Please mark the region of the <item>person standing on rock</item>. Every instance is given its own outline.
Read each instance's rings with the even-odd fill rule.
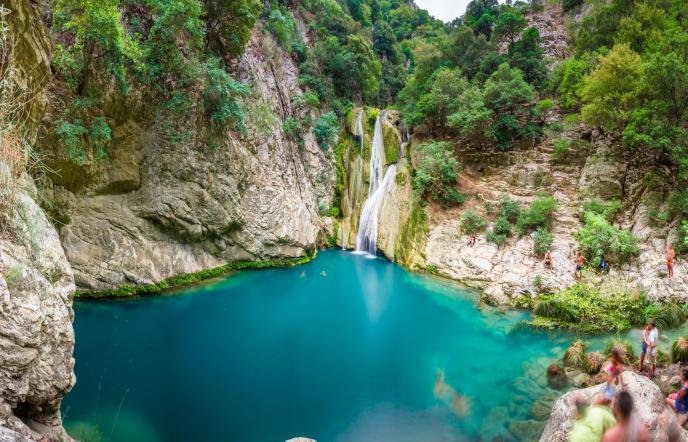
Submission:
[[[543,263],[545,267],[545,268],[550,269],[552,268],[552,254],[550,250],[547,250],[547,251],[544,256]]]
[[[623,370],[621,354],[618,349],[614,348],[611,352],[610,361],[610,365],[607,369],[608,375],[604,393],[606,399],[611,400],[616,396],[616,390],[621,382],[621,374]]]
[[[629,392],[623,391],[618,394],[615,402],[614,411],[618,423],[612,428],[605,432],[602,442],[649,442],[649,432],[646,426],[640,420],[634,410],[633,399]]]
[[[580,279],[582,276],[582,271],[584,264],[585,266],[586,258],[581,254],[583,253],[579,253],[576,259],[575,276],[576,279]]]
[[[669,278],[673,278],[673,271],[675,255],[675,252],[671,244],[668,244],[666,248],[666,252],[667,272],[667,277]]]
[[[655,369],[656,362],[658,335],[658,331],[655,321],[651,319],[643,331],[642,337],[643,341],[641,345],[640,367],[640,371],[644,372],[644,363],[646,355],[651,365],[651,370],[649,374],[649,378],[653,378]]]

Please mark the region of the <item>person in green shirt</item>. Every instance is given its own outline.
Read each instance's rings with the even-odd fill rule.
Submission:
[[[616,423],[615,417],[608,406],[609,401],[602,396],[594,400],[592,405],[588,406],[585,398],[582,394],[574,397],[574,402],[578,410],[579,417],[574,424],[569,434],[569,442],[600,442],[606,430],[612,428]]]

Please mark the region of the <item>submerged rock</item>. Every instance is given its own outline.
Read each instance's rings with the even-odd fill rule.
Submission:
[[[564,386],[568,383],[567,375],[564,368],[553,362],[547,369],[547,377],[548,385],[553,388],[560,388]]]

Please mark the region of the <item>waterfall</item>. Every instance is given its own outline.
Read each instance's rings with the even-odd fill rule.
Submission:
[[[375,255],[377,251],[378,212],[391,181],[393,185],[396,177],[396,165],[390,165],[383,177],[383,170],[385,161],[384,144],[381,119],[382,110],[376,120],[374,134],[371,149],[369,189],[367,201],[366,199],[359,221],[359,226],[356,239],[356,251],[369,253]]]
[[[354,136],[358,138],[359,143],[361,147],[363,147],[364,139],[363,123],[363,119],[364,109],[360,109],[362,110],[357,114],[356,121],[354,128]]]

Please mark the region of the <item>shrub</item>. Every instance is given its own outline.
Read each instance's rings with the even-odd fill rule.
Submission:
[[[446,205],[452,204],[463,201],[463,197],[454,190],[454,186],[458,173],[461,168],[455,157],[452,144],[448,142],[441,142],[431,141],[419,145],[415,149],[418,164],[413,181],[413,186],[422,197],[427,196]]]
[[[519,203],[511,198],[508,194],[502,193],[500,197],[499,205],[500,211],[500,216],[505,217],[508,221],[512,222],[516,222],[521,212],[521,209]]]
[[[688,336],[679,336],[672,345],[671,352],[671,358],[674,363],[688,363]]]
[[[566,160],[570,154],[570,140],[566,139],[558,139],[553,142],[553,146],[552,159],[557,162],[561,162]]]
[[[553,235],[546,229],[541,227],[537,229],[533,236],[534,244],[534,250],[535,254],[539,256],[543,256],[549,249],[550,251],[553,241]]]
[[[520,233],[523,234],[541,227],[549,228],[554,220],[554,215],[558,207],[556,200],[551,195],[544,193],[539,193],[526,210],[520,213],[517,220],[517,227]]]
[[[205,111],[210,117],[212,123],[222,126],[228,123],[232,129],[241,132],[245,131],[245,126],[244,122],[245,114],[240,102],[240,97],[244,97],[248,95],[250,89],[246,85],[236,80],[228,73],[224,69],[221,65],[219,59],[210,56],[205,64],[207,81],[203,94]]]
[[[500,235],[511,236],[511,225],[507,217],[503,216],[499,216],[495,221],[493,229],[494,233]]]
[[[588,359],[587,370],[588,374],[597,374],[601,369],[605,361],[605,357],[602,353],[598,352],[591,352],[587,354]]]
[[[294,140],[298,138],[303,128],[301,121],[298,118],[290,117],[285,120],[283,124],[283,131],[286,136]]]
[[[499,247],[503,246],[507,241],[507,236],[503,234],[498,234],[493,231],[488,231],[486,234],[486,239],[491,242],[496,244]]]
[[[576,367],[576,368],[587,369],[588,365],[588,358],[586,352],[586,346],[585,342],[579,339],[574,342],[566,351],[563,357],[563,361],[565,366]]]
[[[462,216],[460,223],[460,228],[463,233],[467,235],[473,235],[485,229],[486,225],[486,220],[479,215],[473,210],[469,208]]]
[[[655,320],[658,326],[662,328],[668,328],[677,327],[683,324],[688,317],[688,313],[685,305],[676,303],[667,303],[665,304],[658,304],[648,305],[643,311],[644,322],[646,323],[651,320]]]
[[[628,365],[632,364],[636,357],[632,344],[628,341],[617,336],[613,338],[609,341],[605,350],[605,355],[610,356],[613,350],[617,350],[621,357],[622,363]]]
[[[328,148],[337,142],[339,129],[338,118],[334,112],[330,112],[323,115],[316,121],[313,131],[317,141],[321,148],[326,149]]]
[[[608,221],[612,221],[616,215],[621,209],[621,202],[617,200],[604,201],[598,198],[588,198],[583,201],[582,207],[585,213],[592,212],[604,216]]]
[[[606,295],[602,295],[598,290],[582,283],[578,283],[571,287],[560,291],[554,294],[544,294],[539,296],[533,310],[534,320],[548,320],[555,326],[571,328],[586,332],[607,331],[624,331],[635,325],[642,325],[644,320],[643,310],[648,304],[645,296],[638,296],[622,292]]]
[[[536,111],[542,114],[546,113],[547,112],[552,109],[553,105],[554,104],[552,99],[550,98],[546,98],[537,103],[536,108],[535,106]]]
[[[592,265],[598,266],[602,258],[609,262],[625,263],[632,257],[640,252],[637,244],[637,240],[630,231],[622,230],[615,226],[610,224],[604,216],[593,212],[587,212],[585,215],[585,223],[584,227],[580,229],[576,235],[577,240],[580,244],[582,253]]]

